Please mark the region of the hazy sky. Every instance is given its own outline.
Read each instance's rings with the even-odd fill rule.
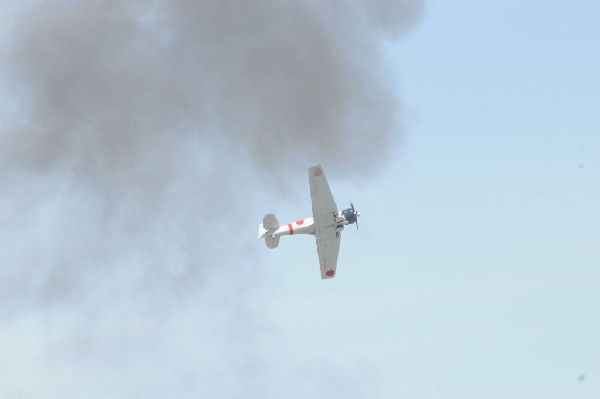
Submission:
[[[352,200],[362,214],[358,233],[352,228],[344,232],[337,276],[331,286],[313,280],[319,272],[311,262],[312,239],[282,240],[278,249],[266,255],[270,283],[279,294],[271,304],[272,319],[280,320],[286,359],[303,356],[329,362],[376,391],[373,397],[446,398],[594,398],[600,395],[600,121],[600,38],[599,2],[429,1],[421,24],[399,45],[389,47],[389,61],[396,66],[392,81],[406,104],[402,116],[408,130],[389,169],[366,186],[342,183],[330,172],[328,176],[339,205]],[[308,194],[289,207],[269,208],[294,221],[299,208],[308,213]]]
[[[318,398],[596,398],[600,393],[600,166],[600,4],[596,2],[432,1],[356,2],[342,10],[331,3],[219,2],[154,2],[151,7],[115,2],[45,2],[27,9],[3,3],[1,91],[0,172],[0,396],[21,398],[199,398],[263,397]],[[344,232],[336,279],[321,281],[313,237],[284,237],[276,250],[268,250],[255,234],[264,213],[274,212],[282,222],[310,215],[307,167],[319,161],[324,167],[339,207],[353,201],[362,215],[358,232],[352,225]]]

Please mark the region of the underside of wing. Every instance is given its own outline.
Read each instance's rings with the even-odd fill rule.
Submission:
[[[325,279],[334,277],[336,269],[340,243],[340,234],[337,230],[337,225],[339,216],[337,206],[332,195],[326,178],[323,169],[320,165],[316,165],[308,169],[312,204],[313,216],[315,228],[316,239],[322,278]]]
[[[323,169],[320,165],[316,165],[308,169],[312,204],[313,217],[317,218],[321,215],[330,215],[334,213],[337,214],[337,207],[330,190],[329,185],[325,176]]]
[[[328,228],[323,230],[317,231],[317,248],[319,259],[321,274],[321,278],[324,279],[333,278],[336,272],[337,262],[340,244],[340,233],[334,228]]]

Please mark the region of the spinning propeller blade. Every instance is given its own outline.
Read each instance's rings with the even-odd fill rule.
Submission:
[[[355,210],[354,206],[352,202],[350,202],[351,204],[351,208],[355,217],[355,223],[358,231],[358,214]]]

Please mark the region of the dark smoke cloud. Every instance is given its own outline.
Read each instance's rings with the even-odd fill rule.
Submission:
[[[324,158],[331,164],[346,167],[359,163],[358,170],[367,172],[378,167],[398,129],[395,118],[397,102],[380,73],[379,54],[382,39],[400,34],[410,26],[421,9],[421,1],[400,1],[350,2],[343,7],[337,2],[215,1],[154,2],[150,7],[143,2],[96,1],[92,2],[46,2],[24,15],[17,29],[12,62],[33,101],[32,117],[36,123],[20,136],[16,157],[43,169],[67,161],[80,173],[98,177],[108,159],[121,169],[133,174],[136,163],[154,155],[152,149],[193,138],[209,144],[227,141],[258,164],[273,166],[284,162],[296,168]],[[4,152],[14,153],[15,141],[13,136],[1,146]]]
[[[397,39],[409,30],[422,12],[422,1],[201,1],[58,1],[35,2],[16,13],[3,53],[4,96],[11,99],[11,123],[0,131],[0,245],[2,352],[0,375],[9,376],[14,383],[0,386],[0,397],[133,397],[224,397],[249,396],[290,393],[273,382],[277,375],[287,380],[254,345],[267,328],[253,291],[260,287],[260,266],[254,234],[256,204],[277,193],[283,176],[320,161],[329,167],[369,174],[383,166],[401,129],[396,117],[399,105],[394,93],[389,91],[380,61],[383,41]],[[228,240],[232,226],[247,226],[248,239]],[[357,395],[360,387],[344,394]]]

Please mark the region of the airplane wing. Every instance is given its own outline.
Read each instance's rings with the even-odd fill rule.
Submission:
[[[333,278],[336,272],[337,262],[341,238],[340,232],[336,232],[335,227],[334,227],[323,230],[317,230],[317,250],[318,252],[322,279]]]
[[[321,271],[321,277],[324,279],[335,277],[341,235],[336,229],[338,210],[322,168],[319,164],[308,169],[312,203],[313,217],[315,227],[316,241]]]

